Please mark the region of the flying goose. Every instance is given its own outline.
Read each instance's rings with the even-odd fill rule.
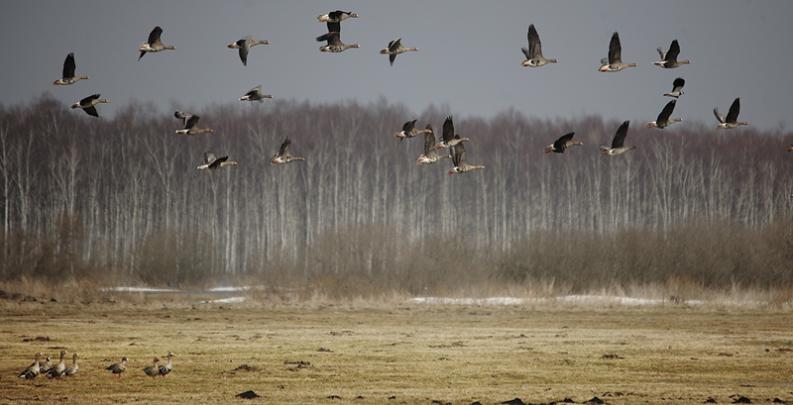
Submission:
[[[291,140],[287,137],[282,143],[277,154],[273,155],[271,159],[271,165],[277,165],[289,163],[293,161],[304,161],[305,157],[293,156],[289,153],[289,147],[291,144]]]
[[[121,362],[119,363],[114,363],[107,367],[106,370],[110,371],[111,373],[119,376],[120,379],[122,373],[125,372],[128,360],[127,357],[122,357]]]
[[[40,359],[43,354],[39,352],[35,354],[34,358],[34,362],[27,367],[19,374],[19,378],[28,379],[34,379],[39,375],[40,371]]]
[[[79,370],[78,361],[78,354],[75,352],[72,357],[73,362],[72,366],[71,366],[67,368],[66,369],[64,373],[65,376],[71,376],[75,375],[78,371]]]
[[[473,165],[465,163],[463,160],[465,152],[464,143],[461,141],[450,147],[450,154],[454,167],[448,171],[448,175],[460,174],[476,170],[484,169],[485,165]],[[455,135],[455,139],[461,139],[459,135]]]
[[[737,121],[738,116],[740,111],[740,98],[736,98],[731,105],[728,112],[726,118],[722,117],[717,108],[714,108],[713,112],[715,116],[719,123],[716,128],[729,129],[735,128],[743,125],[750,125],[750,122],[741,121]]]
[[[65,354],[66,356],[66,351],[62,350],[60,352],[60,358],[59,363],[55,366],[49,369],[46,375],[50,378],[58,378],[63,376],[65,372],[66,368],[64,360]]]
[[[142,43],[139,47],[140,52],[138,60],[139,60],[148,52],[159,52],[165,50],[175,50],[175,47],[171,45],[164,45],[161,41],[161,35],[163,31],[160,26],[156,26],[150,33],[147,42]]]
[[[406,121],[403,126],[401,131],[394,134],[394,137],[398,138],[401,141],[407,138],[415,137],[421,134],[426,133],[427,129],[421,130],[415,128],[415,125],[418,120]]]
[[[327,41],[327,44],[322,46],[318,49],[322,52],[339,53],[351,48],[359,48],[358,43],[347,44],[343,43],[340,38],[340,28],[341,26],[339,22],[327,22],[328,32],[316,38],[317,42]]]
[[[608,58],[601,59],[601,65],[599,69],[600,72],[617,72],[629,67],[635,67],[638,65],[634,63],[623,63],[621,57],[621,45],[618,33],[614,32],[611,38],[609,46]]]
[[[160,376],[159,367],[159,362],[160,362],[159,358],[155,357],[152,362],[152,365],[145,367],[143,370],[146,375],[151,377],[155,377]]]
[[[239,56],[243,64],[243,65],[247,66],[247,59],[249,51],[252,47],[259,45],[268,45],[271,43],[267,40],[260,40],[256,39],[249,35],[243,38],[231,43],[227,45],[228,48],[233,49],[239,49]]]
[[[425,140],[424,145],[424,152],[418,157],[417,161],[417,165],[432,164],[436,163],[440,159],[444,157],[450,157],[446,155],[440,156],[435,152],[436,144],[436,140],[432,126],[428,124],[424,131]]]
[[[529,46],[529,48],[520,48],[527,59],[522,62],[522,66],[527,67],[540,67],[550,63],[557,63],[557,59],[547,59],[542,55],[541,42],[538,34],[533,24],[530,24],[527,35]]]
[[[412,47],[406,47],[402,46],[400,37],[395,40],[389,41],[387,48],[380,49],[380,54],[385,54],[389,55],[389,59],[390,65],[393,65],[396,58],[399,54],[407,52],[413,52],[418,51],[418,48]]]
[[[317,18],[319,22],[328,22],[339,23],[348,18],[358,18],[359,16],[356,12],[352,12],[337,10],[318,16]]]
[[[76,66],[75,62],[74,53],[69,53],[66,58],[63,65],[62,78],[54,81],[52,85],[70,85],[75,83],[80,80],[87,80],[89,76],[76,76],[75,74]]]
[[[787,149],[787,151],[793,153],[793,144],[791,144]]]
[[[51,357],[46,355],[44,363],[40,363],[40,367],[39,370],[41,374],[46,374],[52,366],[51,361]]]
[[[627,135],[628,130],[629,126],[629,121],[624,121],[617,130],[613,139],[611,147],[605,146],[600,146],[601,153],[605,155],[612,156],[622,154],[637,147],[632,145],[630,146],[624,146],[624,142]]]
[[[71,107],[73,110],[79,108],[86,112],[89,116],[99,117],[98,113],[95,106],[102,103],[110,103],[110,100],[100,98],[100,94],[93,94],[93,95],[86,97],[79,101],[72,104]]]
[[[445,120],[443,125],[442,134],[442,138],[440,142],[436,145],[436,149],[448,148],[455,145],[470,141],[470,138],[456,136],[453,121],[452,116],[448,116]]]
[[[183,124],[183,129],[176,130],[175,133],[178,135],[195,135],[205,133],[213,133],[215,129],[207,128],[201,128],[197,126],[197,122],[199,121],[200,117],[196,115],[191,114],[179,111],[174,112],[175,117],[182,120]]]
[[[685,80],[683,78],[677,77],[673,82],[673,88],[671,92],[664,93],[664,97],[665,96],[671,97],[678,98],[685,93],[682,90],[685,84]]]
[[[659,114],[656,120],[651,122],[647,123],[647,128],[657,128],[662,129],[674,123],[683,121],[679,118],[670,118],[676,104],[676,100],[672,100],[667,103]]]
[[[660,48],[656,48],[662,60],[654,62],[654,65],[667,69],[676,68],[683,64],[688,64],[691,62],[688,60],[676,60],[680,52],[680,47],[678,43],[677,38],[671,42],[669,50],[665,52]]]
[[[258,85],[249,91],[238,100],[243,101],[256,101],[261,102],[265,99],[272,99],[272,95],[262,93],[262,85]]]
[[[572,140],[575,132],[571,132],[564,135],[559,138],[553,143],[547,146],[544,150],[545,154],[554,153],[564,153],[567,148],[578,145],[583,145],[583,142],[578,140]]]
[[[159,372],[161,376],[165,376],[171,372],[173,368],[172,362],[172,358],[176,356],[173,353],[169,351],[166,356],[167,360],[168,358],[166,365],[160,365],[159,368]]]
[[[228,166],[235,166],[238,164],[236,161],[232,161],[228,160],[228,156],[216,157],[213,153],[205,152],[204,157],[204,164],[197,166],[196,170],[213,170]]]

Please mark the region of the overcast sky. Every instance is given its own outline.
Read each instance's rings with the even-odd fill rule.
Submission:
[[[114,103],[101,109],[106,115],[131,101],[153,102],[165,112],[174,104],[186,109],[233,101],[257,83],[277,98],[323,102],[354,99],[365,103],[383,97],[392,102],[402,102],[418,113],[431,104],[446,107],[457,116],[472,115],[487,117],[511,107],[530,116],[549,118],[599,114],[609,118],[653,120],[668,99],[662,96],[677,75],[686,78],[686,91],[674,114],[687,120],[715,124],[711,111],[716,105],[725,113],[734,97],[742,97],[741,117],[763,128],[791,127],[793,91],[793,1],[636,1],[371,1],[361,2],[279,1],[3,1],[0,5],[0,54],[0,103],[7,104],[30,100],[47,91],[66,104],[98,91]],[[361,47],[338,54],[322,54],[314,38],[327,30],[315,16],[336,8],[359,12],[361,18],[343,22],[342,41],[359,43]],[[535,23],[541,37],[545,56],[559,59],[559,63],[538,69],[521,68],[521,47],[525,46],[528,24]],[[637,62],[640,67],[617,73],[596,73],[601,58],[606,56],[610,34],[618,30],[622,40],[624,62]],[[681,59],[692,59],[692,65],[666,71],[652,65],[658,58],[656,47],[667,47],[675,37],[681,42]],[[137,62],[137,48],[156,24],[164,27],[163,43],[176,45],[176,50],[147,55]],[[54,87],[51,82],[60,77],[63,60],[68,52],[76,53],[77,73],[90,75],[90,80],[66,87]],[[272,41],[272,45],[252,49],[246,68],[227,44],[248,34]],[[403,37],[403,45],[419,47],[420,52],[400,55],[392,68],[378,50],[397,37]]]

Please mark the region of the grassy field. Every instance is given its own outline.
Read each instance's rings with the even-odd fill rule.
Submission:
[[[133,306],[129,304],[67,305],[52,303],[8,304],[0,311],[0,404],[51,401],[78,403],[142,402],[149,403],[247,403],[234,395],[250,389],[262,396],[251,403],[293,403],[428,404],[435,400],[452,404],[495,403],[518,397],[529,403],[545,403],[570,398],[580,403],[596,396],[611,404],[702,403],[711,396],[719,403],[731,403],[737,395],[744,395],[756,403],[770,403],[776,398],[793,403],[793,315],[790,311],[699,308],[668,306],[635,308],[602,306],[593,308],[558,305],[492,307],[393,305],[220,306],[214,305]],[[38,350],[54,356],[62,347],[81,356],[80,374],[70,379],[25,381],[16,377]],[[166,378],[150,379],[141,372],[154,356],[164,356],[169,350],[175,353],[173,373]],[[127,373],[119,379],[108,374],[103,367],[123,356],[131,358]],[[232,371],[243,363],[255,368],[251,371]],[[35,336],[49,336],[50,341],[23,341]]]

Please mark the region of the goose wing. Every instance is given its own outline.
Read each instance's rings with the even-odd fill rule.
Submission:
[[[389,62],[392,66],[395,61],[397,56],[398,55],[394,53],[390,53],[389,56]]]
[[[389,52],[395,52],[401,48],[401,38],[397,38],[396,40],[392,41],[389,42],[389,48],[388,46]]]
[[[150,45],[154,45],[161,42],[161,35],[163,31],[161,27],[160,26],[156,26],[150,33],[148,37],[147,43]]]
[[[66,58],[64,62],[62,74],[62,79],[70,79],[74,77],[76,68],[75,59],[73,53],[69,53]]]
[[[532,23],[529,27],[527,36],[529,45],[529,54],[532,56],[529,59],[540,56],[542,55],[541,48],[541,42],[538,34],[533,24]]]
[[[627,135],[628,130],[629,126],[629,121],[624,121],[620,126],[616,132],[612,142],[612,149],[620,148],[624,146],[624,141]]]
[[[676,39],[671,42],[669,50],[666,53],[664,57],[664,61],[669,62],[675,62],[680,52],[680,49],[678,41]]]
[[[465,152],[465,149],[462,142],[450,148],[450,153],[453,163],[455,167],[459,167],[462,163]],[[458,134],[455,138],[459,138]]]
[[[740,111],[740,98],[736,98],[731,105],[727,114],[726,118],[726,122],[731,123],[732,123],[736,122]]]
[[[205,164],[209,164],[216,160],[216,156],[213,153],[209,152],[205,152],[204,155],[204,162]]]
[[[430,155],[432,150],[436,144],[436,140],[432,126],[428,124],[426,128],[425,134],[424,147],[424,152],[425,156]]]
[[[672,100],[667,103],[659,114],[657,118],[656,123],[659,123],[668,121],[675,107],[676,101],[677,100]]]
[[[212,169],[218,168],[221,164],[222,163],[228,160],[228,156],[223,156],[213,160],[210,164],[209,162],[209,168]]]
[[[257,85],[257,86],[248,91],[245,95],[245,96],[254,97],[260,94],[262,85]]]
[[[244,66],[247,66],[247,61],[249,50],[249,42],[244,39],[242,39],[238,41],[237,40],[239,56]]]
[[[714,108],[713,111],[715,117],[719,123],[725,123],[725,121],[722,115],[719,113],[718,108]]]
[[[673,82],[673,92],[678,92],[682,90],[685,84],[685,80],[683,78],[677,77]]]
[[[665,60],[665,56],[664,52],[662,48],[658,47],[657,50],[657,51],[659,55],[661,60]]]
[[[345,12],[341,10],[338,10],[330,12],[329,11],[328,15],[331,20],[338,21],[342,16]]]
[[[337,22],[328,22],[327,25],[328,32],[339,32],[342,30],[340,29],[341,25],[340,22],[336,21]]]
[[[89,106],[91,106],[94,100],[99,99],[100,95],[100,94],[97,93],[84,98],[79,101],[79,104],[84,107]]]
[[[448,116],[445,120],[443,125],[442,136],[442,142],[447,143],[454,138],[454,126],[452,116]]]
[[[93,106],[88,106],[90,107],[83,108],[83,109],[87,114],[95,117],[99,117],[97,109]]]
[[[182,120],[182,125],[186,127],[187,120],[193,115],[191,114],[180,111],[175,111],[174,116],[176,118]]]
[[[621,63],[621,45],[619,36],[617,32],[614,32],[611,38],[609,46],[608,60],[609,64]]]
[[[287,155],[289,147],[291,144],[291,140],[287,137],[282,143],[280,146],[278,154],[281,156]]]
[[[404,123],[402,129],[406,134],[410,132],[415,128],[415,123],[418,121],[416,120],[411,120],[413,121],[408,121]]]
[[[191,129],[196,125],[200,118],[199,116],[195,115],[190,115],[186,120],[184,129]]]
[[[567,148],[566,147],[568,142],[571,141],[575,133],[571,131],[571,133],[566,134],[557,139],[553,144],[554,149],[562,151]]]

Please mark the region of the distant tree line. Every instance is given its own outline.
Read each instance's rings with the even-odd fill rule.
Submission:
[[[383,100],[367,105],[348,102],[329,104],[277,101],[256,105],[218,105],[198,112],[202,125],[216,129],[215,134],[186,137],[173,134],[180,124],[170,113],[145,105],[125,106],[112,120],[96,119],[74,112],[46,95],[26,105],[0,106],[0,216],[2,220],[0,278],[7,280],[23,277],[50,280],[109,279],[173,285],[253,278],[269,284],[333,290],[338,293],[396,289],[413,293],[440,292],[478,283],[522,283],[543,278],[557,280],[576,290],[591,285],[689,278],[713,288],[736,282],[764,286],[790,285],[793,257],[793,155],[783,149],[793,141],[793,134],[746,129],[726,131],[691,123],[664,130],[648,129],[634,119],[626,142],[638,148],[623,156],[609,158],[598,154],[597,146],[609,143],[619,123],[594,117],[548,120],[529,117],[512,110],[488,119],[455,115],[456,132],[473,139],[466,147],[468,160],[488,165],[483,172],[448,177],[449,160],[421,168],[414,163],[424,147],[422,138],[399,141],[392,136],[408,120],[419,118],[418,125],[432,124],[438,137],[447,111],[433,106],[418,115]],[[272,168],[268,161],[285,137],[293,139],[292,150],[308,161]],[[543,155],[543,147],[570,130],[585,144],[562,155]],[[194,170],[207,150],[237,160],[240,166],[211,172]]]

